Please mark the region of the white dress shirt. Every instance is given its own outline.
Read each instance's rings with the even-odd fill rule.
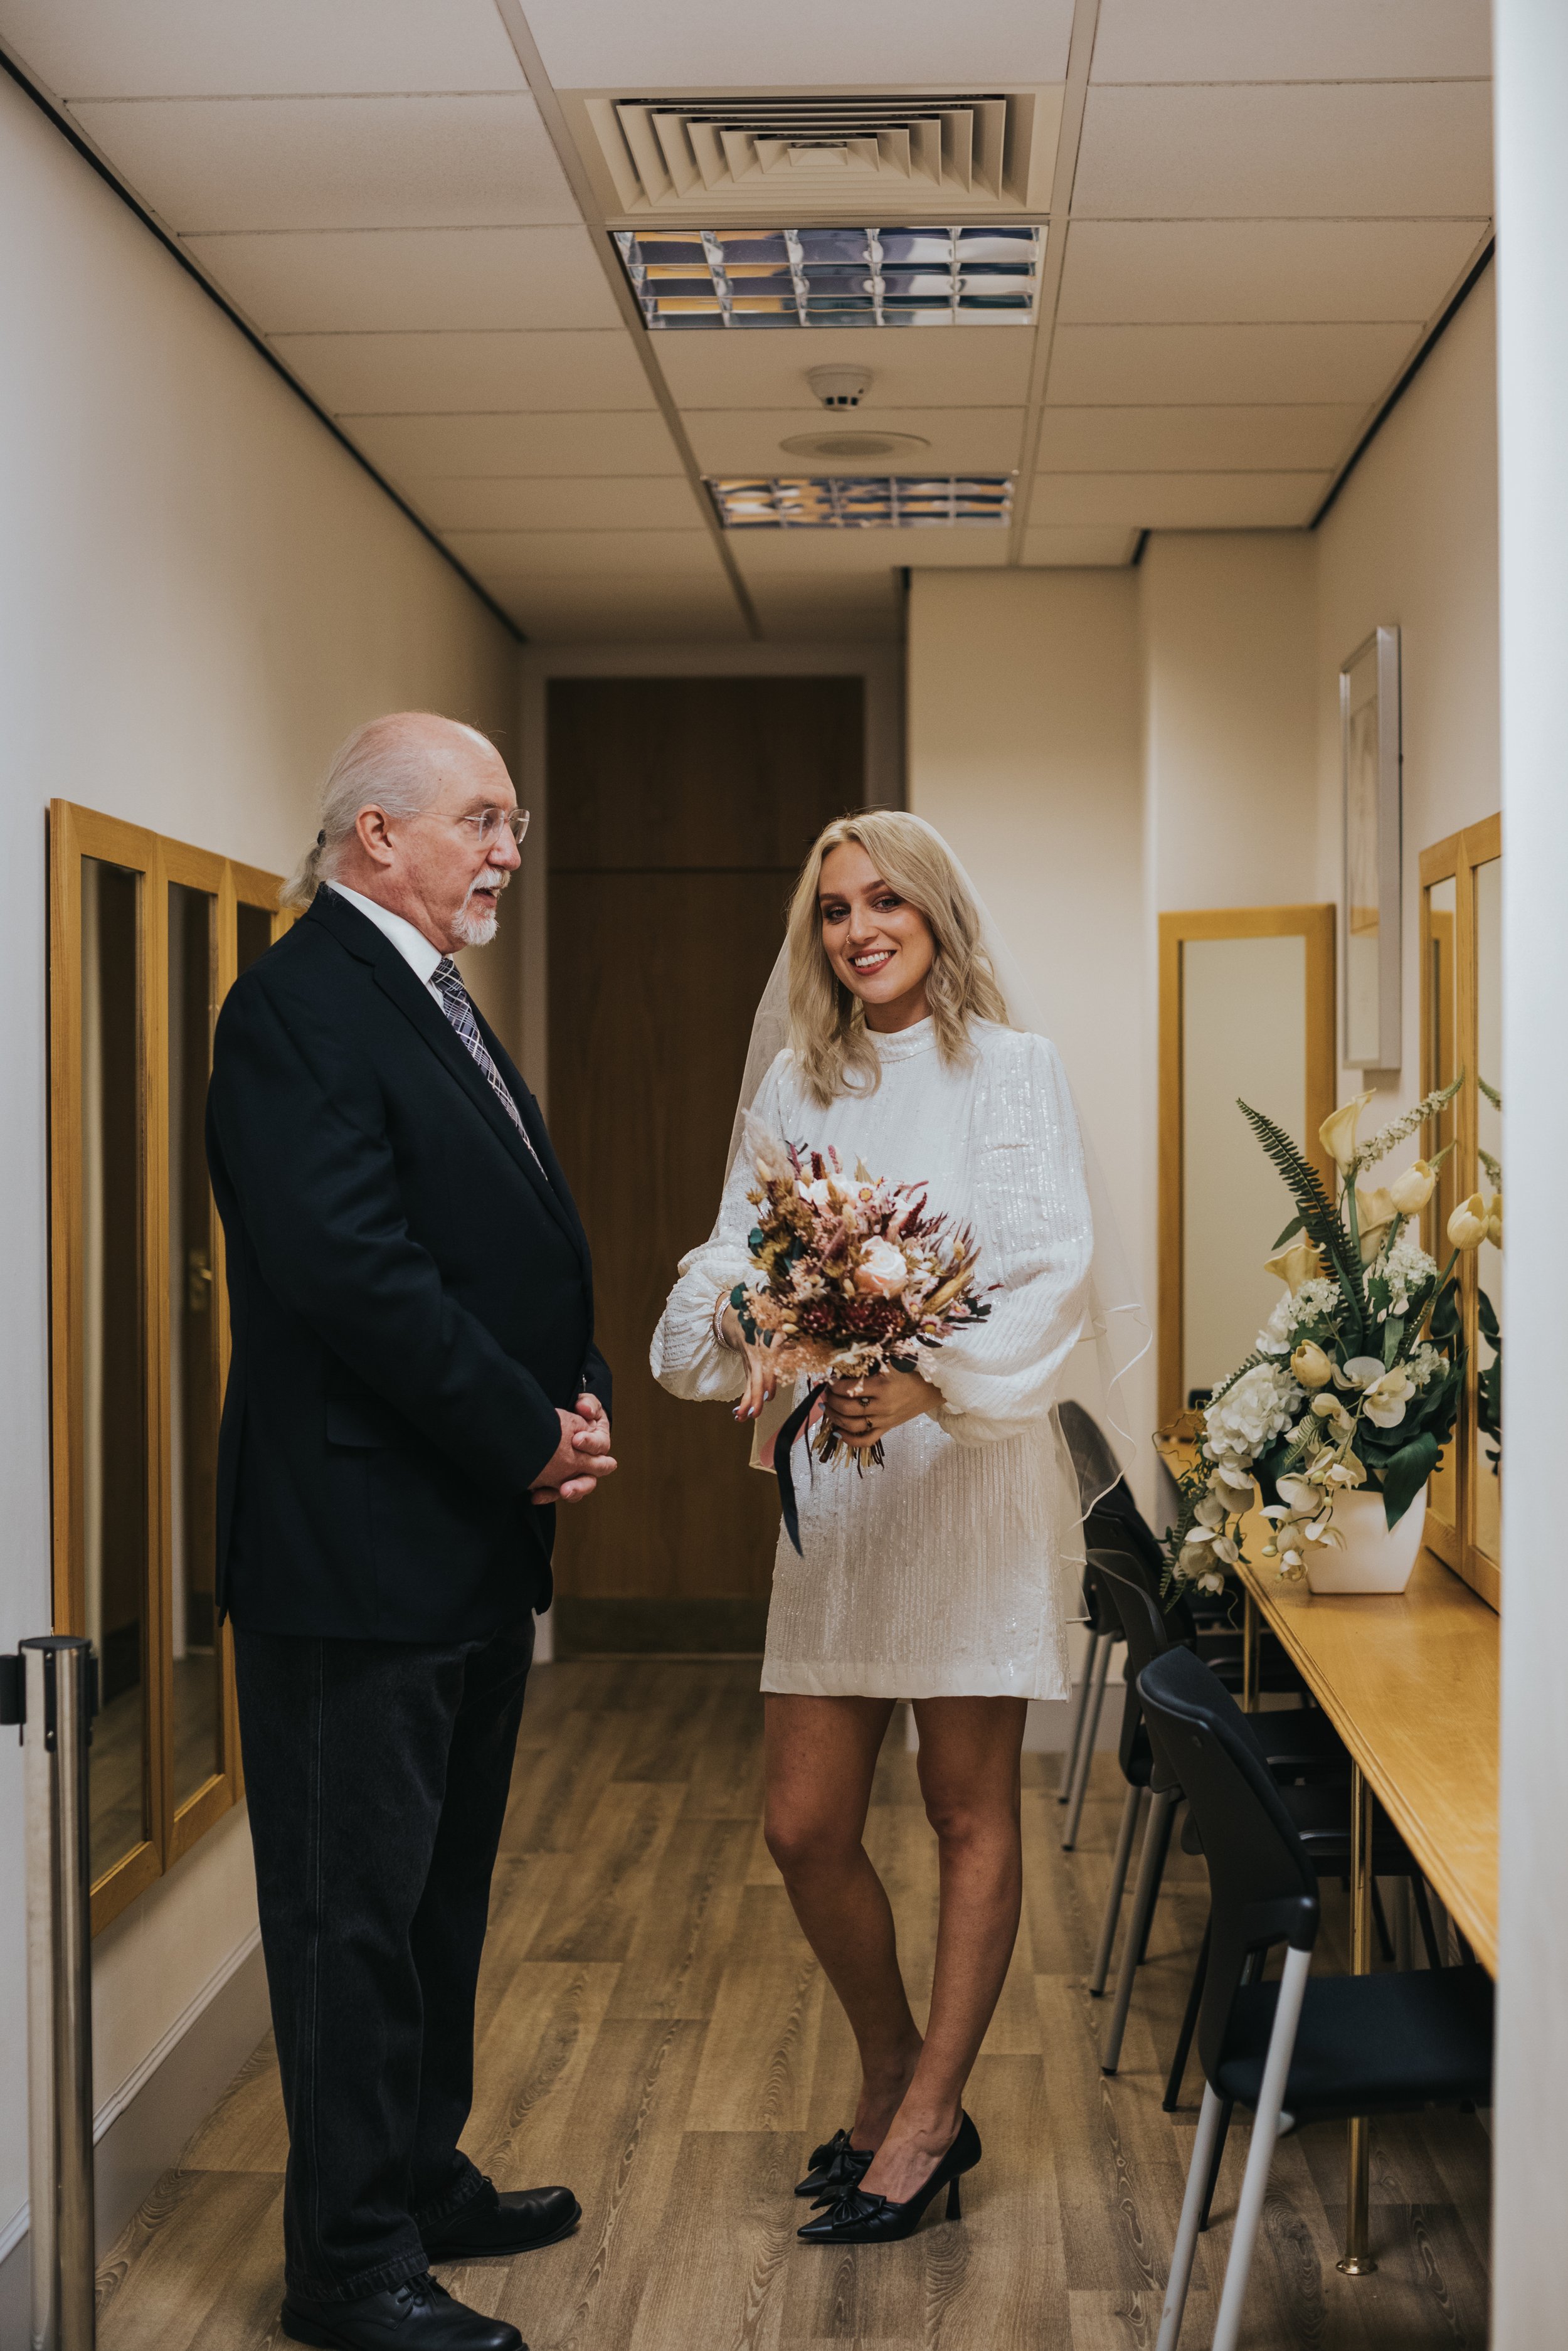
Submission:
[[[434,983],[433,974],[443,958],[441,953],[412,923],[378,903],[336,881],[329,880],[325,885],[354,906],[389,939],[445,1014],[444,1001]]]

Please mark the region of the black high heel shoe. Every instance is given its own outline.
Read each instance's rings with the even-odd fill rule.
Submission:
[[[794,2196],[817,2201],[836,2201],[846,2190],[856,2187],[873,2160],[873,2151],[854,2148],[849,2130],[841,2129],[828,2141],[817,2146],[808,2159],[808,2174],[795,2186]]]
[[[978,2134],[967,2112],[961,2112],[959,2127],[954,2140],[924,2186],[902,2204],[854,2186],[844,2190],[838,2201],[802,2226],[797,2235],[805,2241],[828,2244],[888,2242],[908,2237],[915,2231],[928,2205],[944,2186],[947,2189],[946,2219],[961,2218],[960,2178],[977,2165],[983,2152]]]

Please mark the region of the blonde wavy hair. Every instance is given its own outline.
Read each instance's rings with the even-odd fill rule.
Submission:
[[[880,1066],[860,1001],[836,977],[822,942],[819,898],[823,861],[835,848],[847,843],[861,845],[886,883],[925,916],[934,936],[936,954],[925,984],[939,1054],[950,1065],[973,1058],[967,1023],[975,1019],[1008,1025],[1008,1008],[982,939],[978,909],[955,861],[936,831],[906,812],[876,809],[840,818],[825,827],[807,857],[790,902],[787,925],[790,1032],[798,1070],[810,1094],[823,1107],[844,1092],[874,1092],[880,1081]]]

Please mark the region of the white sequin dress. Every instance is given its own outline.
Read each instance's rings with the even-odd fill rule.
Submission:
[[[931,1207],[975,1227],[991,1317],[924,1355],[922,1370],[943,1395],[942,1412],[897,1426],[885,1440],[886,1466],[861,1476],[844,1460],[808,1468],[803,1442],[794,1454],[803,1558],[779,1534],[762,1679],[764,1691],[903,1698],[972,1695],[1059,1698],[1068,1694],[1065,1620],[1079,1610],[1077,1570],[1062,1561],[1061,1477],[1046,1416],[1086,1313],[1092,1235],[1072,1101],[1055,1049],[1041,1037],[976,1021],[969,1066],[944,1067],[929,1021],[875,1040],[882,1082],[870,1096],[844,1094],[823,1111],[802,1092],[788,1051],[776,1060],[755,1100],[755,1116],[777,1137],[812,1148],[835,1147],[846,1167],[928,1186]],[[743,1154],[727,1186],[713,1237],[685,1258],[652,1344],[653,1374],[683,1399],[735,1402],[744,1387],[742,1360],[715,1337],[716,1302],[749,1274],[747,1189],[756,1179]]]

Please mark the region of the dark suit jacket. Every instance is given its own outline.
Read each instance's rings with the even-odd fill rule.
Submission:
[[[610,1407],[610,1373],[592,1345],[591,1272],[587,1241],[537,1106],[493,1032],[478,1025],[524,1115],[548,1182],[441,1009],[390,941],[353,906],[323,889],[304,918],[236,980],[218,1018],[207,1118],[208,1161],[225,1235],[234,1344],[219,1445],[218,1599],[237,1625],[260,1632],[444,1643],[482,1636],[549,1601],[554,1510],[531,1504],[528,1490],[559,1443],[557,1413],[589,1387]]]

